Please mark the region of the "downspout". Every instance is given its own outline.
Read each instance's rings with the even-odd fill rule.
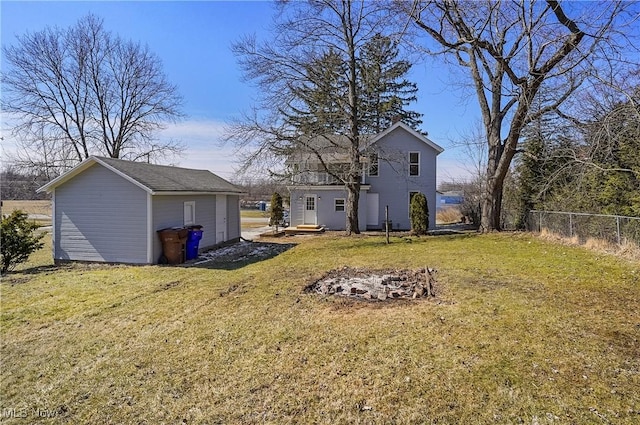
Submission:
[[[54,262],[57,260],[56,253],[56,213],[55,192],[54,188],[51,193],[52,195],[51,201],[52,205],[51,212],[52,212],[51,216],[52,220],[52,233],[51,237],[52,243],[52,255]]]
[[[153,202],[151,193],[147,193],[147,264],[154,264],[153,251],[154,232],[153,231],[153,217],[152,208]]]

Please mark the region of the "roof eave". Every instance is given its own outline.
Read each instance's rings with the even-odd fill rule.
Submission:
[[[50,193],[57,187],[65,183],[86,170],[95,164],[99,164],[147,192],[148,193],[152,193],[151,189],[134,179],[118,170],[94,156],[90,156],[72,169],[39,188],[35,191],[38,193],[45,192]]]
[[[426,144],[431,147],[439,154],[443,152],[444,148],[432,141],[427,137],[417,131],[401,121],[399,121],[388,128],[382,132],[372,139],[371,144],[375,144],[381,139],[392,132],[396,129],[400,127],[414,136]]]
[[[157,196],[176,196],[183,195],[187,196],[202,195],[237,195],[239,196],[248,195],[248,192],[234,191],[152,191],[150,195]]]
[[[334,185],[307,185],[301,184],[297,185],[288,185],[286,186],[288,190],[307,190],[311,191],[316,190],[346,190],[345,185],[338,184]],[[364,191],[368,191],[372,186],[369,184],[361,184],[360,189]]]

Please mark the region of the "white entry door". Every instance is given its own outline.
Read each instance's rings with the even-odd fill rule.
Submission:
[[[379,193],[369,193],[365,196],[367,196],[367,226],[379,226]]]
[[[227,231],[227,195],[216,195],[216,244],[226,241]]]
[[[317,224],[317,195],[305,195],[304,199],[304,203],[303,210],[304,208],[303,224]]]

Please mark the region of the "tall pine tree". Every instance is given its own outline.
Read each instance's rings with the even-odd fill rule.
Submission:
[[[416,84],[407,80],[406,76],[412,65],[406,60],[397,60],[400,53],[397,43],[393,42],[389,37],[377,34],[364,45],[360,55],[359,67],[362,123],[362,132],[376,134],[391,126],[395,120],[400,120],[417,130],[422,123],[420,113],[406,109],[409,104],[416,101],[418,88]]]
[[[422,114],[407,109],[408,105],[417,100],[417,85],[405,78],[412,65],[406,60],[399,60],[400,51],[397,44],[391,41],[389,37],[378,34],[367,41],[359,51],[357,75],[358,93],[358,117],[361,134],[377,134],[391,126],[396,120],[400,120],[417,130],[422,123]],[[340,56],[335,50],[331,49],[305,66],[307,81],[292,91],[293,95],[292,103],[282,110],[289,123],[304,135],[345,134],[348,123],[346,119],[348,103],[343,101],[348,95],[347,70]]]

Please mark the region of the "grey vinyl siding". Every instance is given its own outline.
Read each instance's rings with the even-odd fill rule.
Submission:
[[[416,138],[401,127],[379,140],[376,144],[379,155],[379,171],[378,176],[367,176],[366,182],[371,185],[370,193],[379,193],[379,214],[380,220],[384,220],[384,211],[385,205],[389,205],[389,218],[392,223],[393,229],[410,230],[409,210],[409,192],[418,191],[424,194],[427,198],[430,213],[429,222],[430,229],[435,227],[436,195],[436,164],[437,152],[432,148]],[[419,176],[409,176],[409,152],[420,152]]]
[[[146,191],[100,165],[95,164],[77,177],[66,182],[55,189],[55,216],[54,259],[61,260],[94,261],[132,263],[147,263],[147,231],[146,220],[147,214]]]
[[[195,218],[196,224],[203,226],[203,236],[199,244],[199,249],[210,247],[215,245],[216,224],[215,220],[216,214],[216,204],[214,195],[155,195],[152,200],[153,204],[153,222],[152,229],[155,234],[153,236],[153,261],[157,262],[162,252],[162,248],[160,240],[157,235],[157,231],[162,229],[174,227],[184,227],[184,202],[195,201]]]
[[[237,195],[227,195],[227,240],[238,240],[241,235],[240,208],[240,197]]]
[[[316,207],[317,219],[317,223],[329,230],[344,230],[346,227],[346,212],[348,200],[346,188],[338,186],[334,189],[329,189],[325,188],[321,189],[310,187],[308,189],[294,188],[290,189],[291,200],[290,201],[290,216],[291,226],[299,225],[303,223],[304,206],[304,195],[315,195],[318,197]],[[358,214],[359,224],[362,231],[366,229],[366,192],[362,189],[360,193]],[[345,199],[345,211],[335,211],[335,198]]]

